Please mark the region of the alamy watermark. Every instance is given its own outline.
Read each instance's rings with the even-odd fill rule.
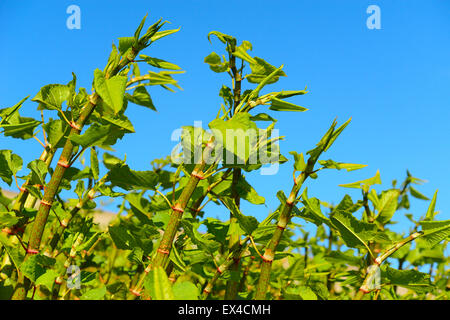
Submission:
[[[81,29],[81,10],[79,6],[75,5],[71,5],[67,7],[66,12],[66,13],[70,15],[66,20],[66,24],[67,28],[71,30],[76,29]]]
[[[371,5],[367,7],[366,13],[371,15],[367,18],[366,23],[367,28],[371,30],[376,29],[381,29],[381,10],[379,6],[377,5]]]

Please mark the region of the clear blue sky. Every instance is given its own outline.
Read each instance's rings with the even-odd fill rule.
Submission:
[[[380,169],[384,189],[388,187],[393,179],[403,180],[408,168],[414,176],[430,181],[417,189],[430,197],[439,188],[437,209],[442,211],[438,219],[448,219],[450,203],[450,129],[450,2],[442,0],[410,1],[365,0],[343,1],[220,1],[75,1],[55,0],[18,2],[3,0],[0,4],[0,34],[2,39],[0,85],[0,108],[11,106],[27,95],[34,96],[42,86],[51,83],[67,83],[75,71],[81,86],[90,89],[94,68],[104,68],[113,40],[123,36],[131,36],[144,15],[149,12],[149,22],[161,18],[171,21],[174,28],[181,26],[181,32],[158,42],[143,53],[176,63],[188,72],[177,77],[185,91],[171,93],[153,87],[151,91],[158,113],[133,105],[126,111],[137,132],[127,136],[116,145],[116,154],[121,157],[126,153],[129,164],[134,170],[147,170],[151,160],[168,155],[176,143],[169,140],[173,129],[202,120],[205,128],[215,115],[221,99],[217,95],[220,85],[230,79],[226,76],[213,73],[202,60],[211,52],[224,49],[217,40],[211,46],[206,37],[209,31],[217,30],[251,42],[253,47],[252,55],[261,57],[276,66],[284,64],[287,75],[273,89],[302,89],[307,85],[310,92],[291,101],[311,109],[304,113],[274,113],[280,133],[288,138],[281,144],[281,152],[288,156],[289,151],[305,152],[313,147],[336,116],[340,124],[352,116],[351,123],[325,157],[339,161],[368,164],[367,168],[354,172],[323,172],[317,180],[308,182],[309,194],[325,201],[336,203],[349,191],[337,185],[371,177]],[[267,206],[253,207],[243,204],[244,213],[254,215],[261,219],[278,205],[275,193],[281,189],[288,193],[292,183],[292,162],[283,165],[276,176],[249,175],[248,179],[267,200]],[[41,154],[40,145],[34,140],[23,141],[0,137],[0,149],[14,149],[27,163]],[[67,6],[77,4],[81,10],[81,30],[66,29]],[[381,10],[381,30],[369,30],[366,25],[368,5],[377,4]],[[424,214],[429,203],[413,199],[411,211],[417,218]],[[22,109],[23,114],[38,117],[35,103],[27,102]],[[404,218],[398,215],[396,229],[408,231]],[[222,212],[212,207],[211,216]],[[360,193],[350,192],[356,201]]]

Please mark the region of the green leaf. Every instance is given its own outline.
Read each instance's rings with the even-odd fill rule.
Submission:
[[[430,200],[430,199],[421,193],[411,186],[409,186],[409,190],[411,195],[416,198],[418,199],[425,200]]]
[[[119,51],[122,56],[131,48],[135,41],[135,38],[133,37],[120,37],[119,40]]]
[[[20,267],[21,263],[22,264],[25,255],[22,247],[15,247],[10,244],[10,240],[2,233],[0,233],[0,241],[7,253],[13,265],[19,273]]]
[[[376,225],[359,221],[354,217],[350,214],[344,213],[346,212],[337,211],[329,218],[339,232],[343,240],[348,247],[358,248],[363,247],[373,256],[373,254],[367,244],[368,239],[367,232],[373,233],[377,229]]]
[[[122,164],[118,164],[111,168],[106,181],[110,181],[113,185],[118,186],[126,190],[139,189],[154,189],[158,181],[158,176],[155,172],[151,171],[135,171],[130,169],[127,165]]]
[[[181,29],[179,28],[177,29],[175,29],[160,31],[157,32],[149,39],[153,42],[159,39],[174,33],[178,32]]]
[[[55,259],[51,258],[45,256],[40,254],[36,254],[31,256],[23,262],[20,266],[20,270],[23,274],[25,276],[30,280],[34,282],[41,276],[45,273],[47,269],[55,264]]]
[[[233,37],[229,35],[222,33],[218,31],[212,31],[208,33],[208,39],[211,43],[210,35],[215,35],[222,43],[226,44],[227,42],[231,44],[235,44],[236,43],[236,39]]]
[[[252,45],[251,43],[247,41],[243,41],[243,42],[240,46],[236,47],[235,51],[232,54],[237,57],[251,64],[255,64],[257,63],[247,52],[247,50],[252,50]]]
[[[250,120],[250,115],[247,113],[236,113],[230,120],[226,121],[220,119],[216,119],[209,123],[209,127],[212,131],[216,139],[217,146],[225,148],[224,159],[227,164],[242,164],[247,163],[257,142],[258,129],[253,121]]]
[[[31,100],[37,102],[44,108],[51,110],[61,110],[63,102],[67,100],[71,94],[71,90],[68,86],[59,84],[50,84],[41,88],[37,95]]]
[[[19,222],[19,218],[16,217],[14,212],[0,212],[0,228],[9,227],[13,226]]]
[[[339,186],[349,188],[353,188],[367,190],[369,189],[369,187],[375,184],[379,184],[383,183],[381,182],[379,170],[378,169],[374,177],[368,179],[355,182],[354,183],[344,184],[339,185]]]
[[[191,282],[189,281],[178,281],[174,284],[173,289],[174,300],[198,300],[199,292],[198,288]]]
[[[246,76],[246,79],[251,83],[260,83],[265,80],[267,81],[266,84],[270,84],[274,83],[278,81],[280,76],[286,76],[286,74],[280,69],[269,79],[265,79],[274,72],[278,69],[257,56],[253,58],[257,63],[251,63],[250,66],[252,73]]]
[[[153,300],[174,300],[175,298],[172,288],[172,286],[164,270],[160,265],[149,272],[145,279],[144,285],[145,289],[149,292],[150,296]]]
[[[0,177],[3,181],[9,185],[13,182],[12,176],[20,170],[22,166],[22,160],[17,154],[13,154],[11,150],[0,150]]]
[[[342,163],[336,162],[330,159],[328,160],[319,160],[318,162],[326,168],[331,169],[335,169],[339,170],[344,169],[348,171],[352,171],[367,167],[367,165],[360,164]]]
[[[31,171],[31,179],[34,184],[46,185],[45,184],[45,175],[46,175],[48,171],[48,167],[46,163],[44,161],[37,159],[38,160],[34,160],[27,165],[27,166]]]
[[[436,213],[435,210],[436,201],[437,197],[438,190],[436,190],[431,201],[426,213],[425,220],[433,220]]]
[[[115,76],[111,78],[107,79],[101,70],[97,69],[94,72],[94,83],[93,83],[95,91],[99,94],[103,101],[112,109],[115,114],[118,114],[122,109],[123,105],[123,101],[127,80],[127,76]]]
[[[424,293],[428,292],[431,288],[430,275],[414,270],[397,270],[390,267],[384,264],[381,268],[381,276],[387,280],[391,285],[395,285],[410,289],[415,291],[418,293]]]
[[[147,63],[152,66],[163,69],[175,70],[179,70],[182,69],[178,66],[174,64],[161,59],[155,58],[145,55],[140,55],[140,59],[141,57]]]
[[[10,117],[14,114],[22,107],[23,103],[27,100],[29,96],[28,96],[24,98],[23,99],[13,106],[8,108],[0,109],[0,116],[1,120],[0,123],[0,128],[4,122],[8,121]]]
[[[130,120],[123,114],[119,114],[114,116],[106,115],[102,115],[102,119],[128,132],[133,133],[135,132],[134,128]]]
[[[301,172],[305,170],[306,166],[306,162],[305,164],[303,153],[298,154],[297,152],[293,151],[290,152],[290,154],[294,156],[294,161],[295,161],[294,165],[294,169]]]
[[[259,223],[255,217],[251,216],[246,216],[240,212],[239,208],[236,205],[233,200],[233,199],[227,197],[223,199],[223,201],[224,205],[230,210],[233,216],[237,219],[239,224],[242,229],[247,235],[251,235],[256,228],[258,227]]]
[[[40,285],[45,287],[49,290],[52,290],[55,280],[58,276],[58,273],[55,271],[51,269],[47,270],[46,271],[46,272],[37,278],[35,284],[36,286],[40,286]]]
[[[450,237],[450,220],[444,220],[442,221],[423,221],[419,222],[422,227],[423,234],[418,241],[422,242],[424,247],[432,248],[433,247],[443,240]]]
[[[394,188],[393,190],[389,190],[385,192],[383,192],[377,208],[379,212],[375,220],[381,223],[381,224],[385,224],[390,221],[392,217],[397,209],[398,199],[400,192]]]
[[[212,254],[220,247],[220,244],[217,242],[208,238],[209,235],[200,234],[197,230],[199,225],[200,224],[196,222],[192,223],[184,219],[181,223],[185,232],[193,243],[197,245],[201,249]]]
[[[14,138],[19,138],[25,140],[31,138],[33,135],[34,129],[42,122],[30,118],[18,117],[17,123],[11,124],[5,124],[1,126],[4,130],[3,134],[6,136],[10,136]]]
[[[106,286],[101,286],[103,287],[91,289],[84,293],[80,298],[80,300],[105,300],[102,298],[104,298],[107,292],[107,290]]]
[[[93,148],[91,148],[90,153],[90,166],[92,174],[94,179],[97,180],[99,179],[99,163],[96,150]]]
[[[229,67],[228,62],[223,56],[222,60],[221,58],[217,53],[213,52],[206,57],[205,56],[204,62],[208,64],[211,70],[218,73],[225,72],[227,71]]]
[[[65,136],[67,133],[69,126],[62,120],[59,119],[55,120],[51,119],[45,124],[43,124],[43,127],[47,135],[47,139],[50,145],[54,148],[58,148],[63,147],[63,143],[65,142]]]
[[[141,86],[139,87],[138,87],[134,90],[133,95],[126,93],[125,96],[127,100],[135,104],[149,108],[155,111],[156,111],[156,109],[151,98],[151,97],[145,87]]]
[[[260,204],[264,204],[265,202],[265,198],[259,195],[256,191],[245,179],[242,175],[241,175],[236,185],[236,189],[238,193],[241,197],[242,198],[248,201],[253,204],[259,205]]]
[[[269,108],[270,110],[279,111],[290,111],[303,112],[308,110],[308,109],[283,100],[279,99],[275,97],[272,97],[270,101],[271,101],[271,104]]]
[[[89,147],[94,146],[102,145],[106,139],[111,128],[111,125],[100,125],[94,122],[85,132],[84,134],[80,135],[71,135],[69,138],[74,144],[79,145],[86,149]]]

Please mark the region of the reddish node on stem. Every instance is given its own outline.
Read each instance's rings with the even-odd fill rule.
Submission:
[[[171,207],[172,210],[175,211],[182,213],[184,212],[184,209],[179,206],[181,205],[177,204],[176,205]]]
[[[70,165],[67,161],[63,160],[59,160],[61,161],[58,161],[57,165],[60,165],[62,167],[66,168],[66,169],[70,167]]]
[[[278,228],[282,230],[285,230],[287,228],[279,225],[277,225],[277,229]]]
[[[20,187],[19,190],[24,193],[28,193],[28,190],[26,188]]]
[[[14,234],[10,228],[6,227],[2,229],[2,233],[3,232],[7,234],[12,235]]]
[[[165,254],[169,255],[170,253],[170,251],[159,248],[158,247],[157,251],[163,254]]]
[[[81,128],[74,122],[72,121],[69,123],[70,127],[71,127],[76,130],[81,131]]]
[[[364,289],[365,288],[360,288],[359,291],[363,292],[365,294],[369,293],[369,291]]]
[[[48,202],[44,200],[41,200],[41,204],[46,206],[51,207],[52,206],[52,202]]]
[[[56,284],[61,285],[62,284],[62,280],[58,279],[57,277],[55,280],[55,281]]]
[[[219,266],[217,269],[217,270],[219,274],[222,274],[223,273],[222,269],[221,271]]]
[[[66,220],[63,220],[60,222],[60,226],[64,228],[67,228],[68,224]]]
[[[194,172],[193,173],[192,171],[191,176],[198,178],[199,180],[203,180],[205,178],[202,173]]]
[[[267,258],[264,256],[261,257],[264,262],[271,263],[273,262],[273,258]]]
[[[38,254],[39,252],[38,250],[30,248],[28,248],[26,252],[31,255]]]
[[[210,294],[210,290],[209,292],[206,288],[202,291],[205,292],[203,293]]]
[[[138,291],[134,289],[130,289],[130,292],[134,295],[138,297],[141,296],[141,293]]]

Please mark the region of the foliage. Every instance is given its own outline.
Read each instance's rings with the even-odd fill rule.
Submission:
[[[307,194],[308,178],[316,179],[328,170],[354,171],[367,166],[361,164],[347,163],[325,158],[325,154],[350,122],[340,124],[335,120],[312,149],[304,153],[290,152],[294,180],[290,193],[278,192],[279,207],[262,221],[241,210],[242,198],[253,205],[265,204],[265,200],[246,179],[267,164],[285,164],[289,159],[281,154],[277,142],[284,138],[274,135],[276,112],[304,112],[309,110],[292,102],[289,98],[307,94],[306,88],[271,92],[266,89],[286,76],[282,66],[276,67],[260,57],[252,56],[252,44],[217,31],[207,34],[211,43],[217,39],[225,54],[213,52],[203,59],[212,71],[231,76],[231,86],[223,85],[218,92],[223,101],[214,120],[209,122],[210,131],[184,126],[180,153],[172,157],[153,160],[151,169],[144,171],[133,170],[125,159],[119,159],[112,152],[112,146],[126,134],[132,134],[135,129],[125,113],[136,105],[153,110],[157,108],[150,95],[156,85],[170,91],[180,88],[174,77],[183,71],[176,64],[140,53],[155,42],[180,30],[160,30],[166,23],[159,20],[144,31],[145,17],[132,37],[119,38],[118,46],[113,45],[106,67],[93,72],[93,91],[90,95],[85,88],[77,88],[77,79],[74,73],[67,84],[44,85],[32,99],[41,115],[39,120],[20,116],[20,110],[29,97],[24,98],[15,105],[0,110],[0,127],[5,137],[40,142],[45,148],[39,157],[25,165],[21,157],[10,150],[0,150],[0,179],[11,187],[15,181],[20,192],[13,200],[0,194],[0,277],[0,299],[7,299],[266,299],[298,299],[302,300],[349,299],[449,299],[448,260],[444,253],[450,236],[450,220],[436,220],[437,190],[431,200],[415,188],[424,182],[408,173],[400,187],[394,180],[391,188],[378,192],[373,187],[382,183],[379,171],[371,178],[340,186],[360,190],[359,200],[347,195],[335,206]],[[431,202],[427,211],[418,222],[407,212],[412,227],[408,235],[397,233],[390,229],[395,217],[410,209],[410,197]],[[104,230],[92,220],[98,198],[112,198],[122,202],[117,215]],[[205,211],[213,205],[224,207],[231,214],[220,219],[205,217]],[[71,190],[74,198],[62,199],[62,190]],[[90,160],[77,162],[88,151]],[[307,231],[303,225],[312,225],[315,232]],[[43,132],[42,142],[36,135]]]

